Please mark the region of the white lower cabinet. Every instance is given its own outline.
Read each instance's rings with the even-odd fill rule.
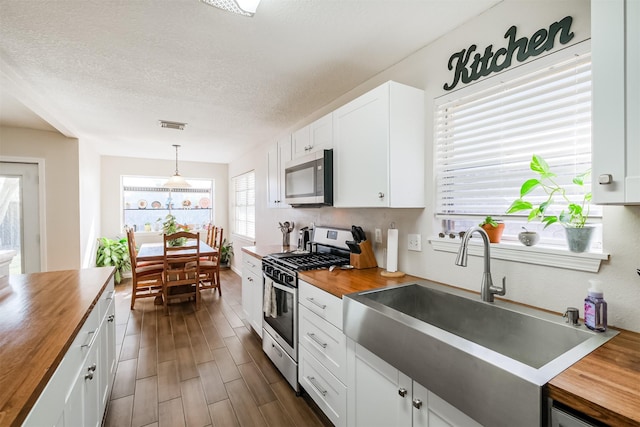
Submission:
[[[92,427],[101,425],[112,386],[116,368],[115,345],[115,327],[114,284],[112,278],[89,315],[24,422],[22,426],[49,427]]]
[[[468,416],[363,347],[348,339],[347,344],[347,356],[348,376],[347,380],[348,392],[347,404],[348,408],[348,425],[366,427],[380,426],[427,427],[476,427],[481,426]]]
[[[342,331],[342,300],[301,280],[299,280],[299,328],[298,332],[299,350],[299,383],[307,392],[334,425],[341,427],[347,426],[347,388],[345,384],[347,375],[346,356],[346,337]]]
[[[242,277],[242,304],[245,317],[249,322],[257,334],[262,338],[263,300],[263,287],[261,266],[261,262],[256,258],[243,252]]]

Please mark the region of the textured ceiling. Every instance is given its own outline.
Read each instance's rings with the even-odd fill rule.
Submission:
[[[251,148],[254,144],[275,139],[287,128],[501,0],[262,0],[254,18],[241,17],[209,6],[197,0],[0,0],[0,124],[46,129],[53,126],[65,135],[97,143],[101,154],[171,159],[175,155],[171,144],[182,144],[180,159],[228,163]],[[158,119],[189,123],[185,131],[160,129]]]

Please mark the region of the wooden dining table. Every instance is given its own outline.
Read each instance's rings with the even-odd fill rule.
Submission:
[[[136,258],[138,262],[145,261],[164,261],[164,252],[163,243],[145,243],[141,245]],[[215,256],[219,253],[217,249],[211,247],[201,240],[200,239],[199,244],[200,257],[206,257]],[[181,251],[172,252],[172,255],[188,254],[189,252],[193,252],[193,250],[187,250]]]

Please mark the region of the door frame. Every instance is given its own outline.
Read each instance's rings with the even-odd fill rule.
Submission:
[[[39,222],[40,244],[40,271],[47,271],[47,258],[46,209],[46,195],[45,162],[45,158],[28,157],[10,156],[0,155],[0,162],[21,163],[26,163],[37,164],[38,168],[38,175],[39,183],[38,187],[39,209]]]

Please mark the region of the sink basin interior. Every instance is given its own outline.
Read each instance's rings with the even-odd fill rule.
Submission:
[[[592,337],[594,333],[588,331],[508,309],[502,307],[416,284],[367,292],[360,294],[365,298],[429,324],[523,363],[537,369]]]

